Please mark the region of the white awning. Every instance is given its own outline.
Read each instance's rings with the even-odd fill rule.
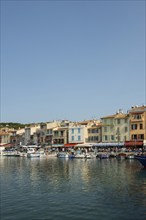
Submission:
[[[95,145],[92,143],[85,143],[83,144],[78,144],[74,146],[76,147],[91,147]]]
[[[95,147],[120,147],[124,146],[124,142],[120,143],[99,143],[92,145]]]

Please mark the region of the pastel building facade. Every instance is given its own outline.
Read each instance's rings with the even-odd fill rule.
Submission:
[[[0,144],[6,144],[10,143],[10,139],[12,134],[10,132],[6,132],[2,131],[1,133],[0,131]]]
[[[144,104],[143,106],[139,106],[131,107],[131,108],[129,111],[130,129],[130,140],[135,140],[146,141],[146,107]]]
[[[40,124],[35,124],[37,125],[33,125],[29,127],[27,127],[25,128],[24,139],[24,143],[25,145],[30,144],[37,144],[37,139],[35,135],[34,135],[39,128],[40,130]]]
[[[87,131],[87,125],[83,125],[79,123],[73,123],[69,125],[69,132],[68,130],[69,136],[69,143],[85,143],[87,138],[88,138]]]
[[[90,123],[88,123],[87,127],[87,131],[88,137],[86,141],[86,142],[91,143],[97,143],[102,141],[102,125],[100,121],[93,121]]]
[[[102,124],[102,142],[104,143],[111,142],[109,143],[119,142],[123,142],[127,140],[129,140],[130,136],[129,123],[129,115],[127,114],[125,114],[121,111],[116,112],[118,113],[109,116],[103,117],[101,118]]]
[[[68,143],[68,131],[69,123],[71,123],[67,120],[63,120],[59,121],[55,121],[47,123],[46,139],[46,143],[52,146],[60,145],[64,145],[64,144]]]

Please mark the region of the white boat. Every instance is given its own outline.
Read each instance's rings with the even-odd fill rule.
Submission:
[[[125,157],[127,159],[134,159],[135,158],[134,154],[130,154]]]
[[[91,159],[92,158],[91,154],[88,154],[88,152],[85,156],[86,159]]]
[[[38,151],[37,152],[35,148],[33,148],[29,147],[27,150],[27,157],[29,158],[40,157],[40,153]]]
[[[47,157],[57,157],[58,153],[59,152],[48,152],[46,153]]]
[[[64,152],[59,152],[57,155],[58,158],[68,158],[68,153]]]
[[[47,153],[46,155],[45,151],[41,150],[41,151],[36,152],[40,154],[40,158],[46,158],[47,157]]]
[[[87,156],[85,154],[81,153],[77,153],[76,155],[75,153],[75,158],[85,158]]]
[[[14,157],[20,156],[18,152],[19,151],[13,150],[5,150],[3,151],[2,152],[2,156],[16,156]]]
[[[109,157],[109,155],[107,154],[102,154],[98,157],[101,159],[108,159]]]
[[[40,153],[35,152],[33,153],[27,153],[27,157],[29,158],[33,158],[40,157]]]
[[[27,153],[25,152],[19,152],[20,157],[27,157]]]

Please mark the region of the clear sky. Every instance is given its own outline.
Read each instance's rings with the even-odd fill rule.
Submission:
[[[142,105],[146,103],[145,96],[145,40],[145,1],[83,1],[24,1],[3,1],[1,3],[1,121],[6,122],[18,122],[22,123],[43,122],[60,119],[66,119],[76,121],[80,121],[86,119],[98,118],[115,113],[118,109],[122,109],[126,113],[129,108],[134,105]]]

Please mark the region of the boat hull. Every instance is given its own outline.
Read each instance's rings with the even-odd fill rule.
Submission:
[[[141,163],[144,168],[146,168],[146,156],[142,155],[140,156],[136,155],[138,156],[135,156],[135,160],[136,159]]]
[[[30,158],[35,158],[38,157],[36,158],[40,157],[40,154],[39,153],[27,153],[27,157]]]

